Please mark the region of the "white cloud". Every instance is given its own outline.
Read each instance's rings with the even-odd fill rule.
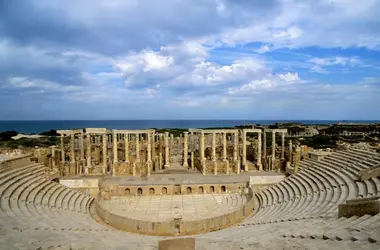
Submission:
[[[257,94],[268,91],[290,90],[296,84],[300,84],[300,78],[298,77],[298,73],[289,73],[289,72],[285,74],[268,75],[261,79],[251,81],[251,82],[242,85],[238,87],[233,87],[228,89],[228,94],[233,95],[244,95]]]
[[[323,58],[319,57],[315,57],[310,59],[309,62],[313,64],[311,68],[312,72],[324,74],[329,72],[325,69],[325,67],[334,66],[347,66],[345,67],[361,66],[362,64],[361,60],[357,57],[348,57],[337,56],[333,57],[325,57]]]

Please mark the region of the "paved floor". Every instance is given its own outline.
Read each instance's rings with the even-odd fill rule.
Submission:
[[[246,203],[246,198],[236,193],[234,194],[204,194],[182,195],[147,196],[113,197],[112,197],[110,201],[103,201],[101,204],[102,207],[115,214],[125,217],[148,221],[154,221],[159,222],[166,221],[170,221],[176,218],[181,218],[185,221],[191,221],[210,218],[228,213],[238,209],[244,204]]]

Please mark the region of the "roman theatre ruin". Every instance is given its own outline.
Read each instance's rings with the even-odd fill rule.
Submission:
[[[168,132],[160,133],[155,130],[111,130],[104,128],[92,128],[57,131],[60,136],[60,144],[47,149],[35,148],[33,154],[1,159],[0,164],[0,225],[2,242],[11,249],[157,249],[159,240],[175,240],[179,237],[194,240],[180,249],[251,249],[256,248],[351,249],[360,245],[361,249],[379,249],[380,236],[380,154],[373,148],[363,149],[353,146],[346,150],[312,150],[306,146],[295,144],[288,138],[286,129],[264,129],[251,127],[243,129],[191,129],[175,134]],[[174,249],[163,244],[158,249]]]

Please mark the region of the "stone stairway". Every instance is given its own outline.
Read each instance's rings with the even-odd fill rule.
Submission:
[[[370,168],[380,162],[380,155],[376,153],[353,149],[347,151],[335,152],[319,163],[307,161],[303,162],[299,172],[274,185],[263,190],[255,195],[258,208],[255,215],[245,220],[238,225],[225,229],[200,235],[191,236],[196,238],[196,249],[365,249],[380,249],[380,214],[337,218],[338,205],[350,199],[373,198],[380,195],[380,178],[374,178],[361,182],[357,178],[359,170]],[[1,249],[150,249],[157,249],[158,241],[167,237],[157,237],[134,234],[118,231],[102,223],[98,223],[99,218],[93,218],[93,199],[82,193],[45,179],[42,165],[30,163],[24,166],[5,168],[0,168],[0,241]],[[234,197],[228,200],[233,205],[245,202]],[[173,164],[172,171],[184,171],[182,166]]]

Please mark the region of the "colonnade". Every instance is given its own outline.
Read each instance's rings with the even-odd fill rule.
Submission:
[[[98,168],[101,174],[109,174],[116,175],[115,167],[131,168],[131,171],[124,170],[123,174],[136,176],[138,165],[140,173],[144,172],[145,176],[150,176],[152,171],[164,171],[171,168],[176,164],[174,156],[181,160],[182,169],[193,169],[198,168],[201,173],[205,175],[209,173],[240,174],[241,171],[252,171],[252,163],[259,172],[263,170],[270,171],[275,170],[276,133],[281,133],[281,153],[280,160],[284,162],[285,150],[285,139],[286,129],[218,129],[212,130],[190,129],[178,137],[174,138],[173,134],[166,133],[158,133],[154,130],[108,130],[104,128],[87,128],[83,130],[57,130],[61,137],[60,143],[61,165],[71,164],[76,166],[76,174],[88,175],[94,167]],[[247,134],[257,134],[256,146],[256,163],[247,161]],[[271,156],[267,157],[267,132],[272,134]],[[211,149],[208,160],[205,154],[207,148]],[[52,157],[56,154],[57,148],[52,147]],[[68,141],[65,137],[70,137],[68,148],[64,143]],[[208,145],[204,145],[207,136]],[[221,151],[216,152],[221,145]],[[95,149],[95,158],[92,154]]]

